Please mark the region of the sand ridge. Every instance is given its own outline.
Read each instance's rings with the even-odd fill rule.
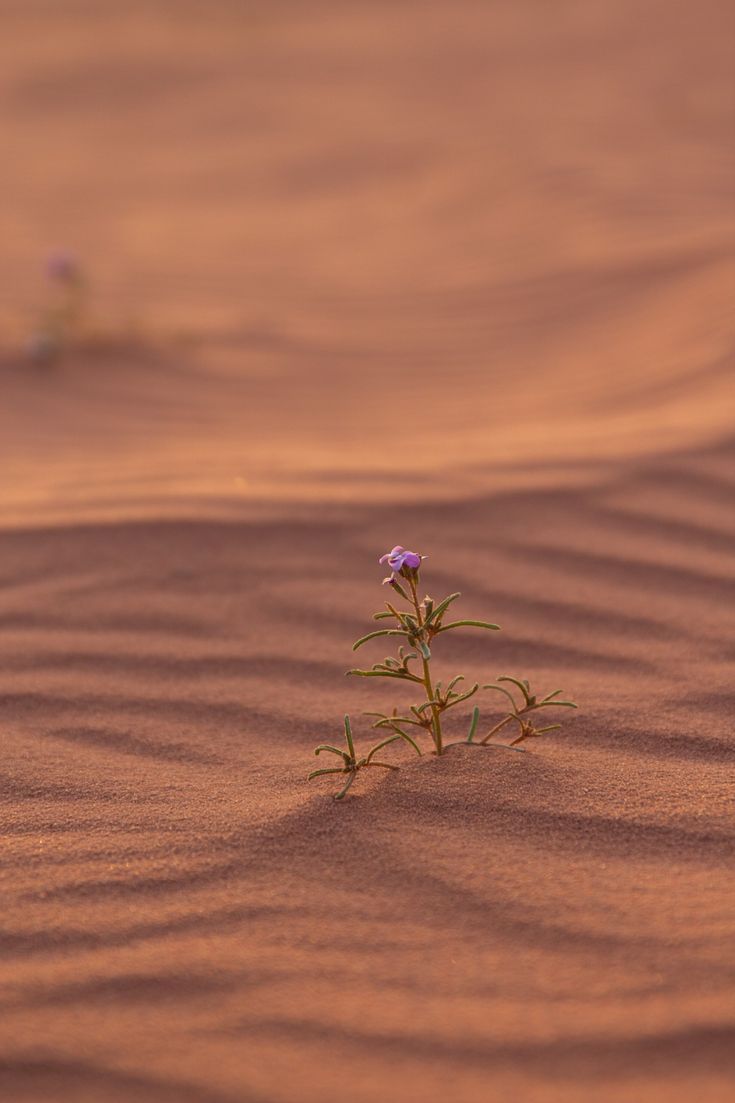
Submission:
[[[14,1103],[475,1103],[519,1098],[533,1103],[718,1103],[731,1098],[735,1078],[733,816],[733,377],[730,11],[721,2],[559,3],[553,19],[536,4],[410,3],[208,3],[100,5],[5,4],[0,50],[5,157],[0,225],[7,260],[0,278],[0,838],[0,1097]],[[377,556],[398,541],[428,555],[424,584],[434,596],[461,589],[462,611],[503,625],[490,639],[460,632],[436,649],[440,671],[488,681],[503,672],[526,674],[545,692],[563,686],[580,712],[525,753],[453,747],[441,761],[394,753],[401,773],[359,780],[340,807],[327,781],[306,783],[315,743],[337,738],[346,708],[366,740],[362,711],[406,698],[343,676],[383,594]],[[93,280],[90,330],[56,365],[37,369],[21,356],[33,305],[43,297],[38,259],[61,238],[76,247]]]
[[[731,620],[721,554],[722,524],[688,525],[672,537],[673,520],[634,517],[612,539],[598,490],[488,499],[454,507],[443,530],[424,509],[387,507],[336,522],[143,522],[7,531],[0,539],[7,572],[3,618],[5,906],[4,1086],[9,1098],[214,1099],[336,1099],[348,1067],[354,1098],[371,1100],[394,1084],[404,1099],[485,1098],[488,1088],[536,1099],[577,1098],[725,1098],[732,1071],[732,742],[721,718],[731,705]],[[342,807],[331,803],[328,786],[303,782],[311,745],[336,731],[341,710],[374,707],[386,694],[343,679],[350,643],[380,595],[373,547],[400,517],[438,564],[466,594],[462,604],[505,625],[485,646],[468,632],[446,648],[446,668],[489,677],[522,664],[544,688],[572,687],[581,715],[526,754],[453,748],[443,761],[411,762],[396,776],[360,782]],[[577,550],[552,551],[573,516]],[[663,476],[662,465],[626,479],[633,490]],[[690,492],[678,491],[679,515]]]

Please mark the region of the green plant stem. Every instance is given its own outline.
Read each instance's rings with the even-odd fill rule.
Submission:
[[[443,754],[443,741],[439,706],[432,705],[433,736],[437,757]],[[428,701],[434,701],[434,691],[431,676],[429,662],[422,653],[423,679]],[[412,578],[409,580],[414,608],[419,629],[424,626],[415,580]]]
[[[490,738],[504,727],[511,719],[516,718],[514,714],[510,714],[492,728],[480,742],[480,745],[486,745]]]

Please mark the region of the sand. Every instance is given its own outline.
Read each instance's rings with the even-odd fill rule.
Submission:
[[[735,847],[732,716],[734,491],[731,14],[721,2],[450,3],[105,4],[2,4],[3,271],[0,275],[0,523],[1,883],[0,1097],[8,1103],[557,1103],[717,1103],[735,1091]],[[399,541],[428,555],[424,585],[436,598],[459,588],[463,614],[500,622],[502,633],[445,636],[435,648],[439,670],[487,681],[506,671],[573,696],[580,712],[525,753],[454,747],[440,760],[390,751],[400,773],[361,778],[340,806],[328,781],[305,782],[315,742],[337,739],[346,709],[365,744],[364,710],[408,700],[390,685],[346,679],[352,645],[384,598],[377,556]],[[50,245],[75,247],[92,284],[84,334],[55,365],[29,365],[21,348],[44,290],[39,268]]]

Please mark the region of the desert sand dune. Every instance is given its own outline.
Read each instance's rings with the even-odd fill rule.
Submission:
[[[733,627],[735,500],[731,11],[721,2],[472,3],[193,3],[68,4],[2,4],[3,273],[0,277],[0,702],[1,732],[0,1096],[9,1103],[393,1103],[649,1103],[730,1100],[735,1082]],[[441,670],[487,681],[506,671],[527,674],[545,692],[562,685],[581,707],[563,729],[516,751],[459,747],[422,762],[390,749],[402,772],[359,780],[339,806],[327,781],[305,782],[315,742],[337,738],[346,709],[366,738],[360,711],[406,701],[405,694],[343,677],[383,595],[377,556],[400,540],[428,555],[424,585],[434,595],[461,589],[463,611],[503,625],[488,639],[461,632],[436,651]],[[44,290],[38,272],[46,249],[65,241],[90,274],[89,315],[58,361],[32,365],[22,351]]]

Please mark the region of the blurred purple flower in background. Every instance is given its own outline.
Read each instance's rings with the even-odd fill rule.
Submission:
[[[41,306],[35,328],[29,335],[26,345],[27,356],[35,363],[48,363],[57,358],[64,349],[79,338],[86,304],[88,286],[77,258],[71,251],[64,249],[55,249],[46,256],[44,272],[49,285],[46,295],[46,302]]]
[[[53,251],[48,257],[45,268],[47,277],[51,282],[66,283],[76,283],[80,278],[80,272],[77,260],[73,253],[62,249]]]

